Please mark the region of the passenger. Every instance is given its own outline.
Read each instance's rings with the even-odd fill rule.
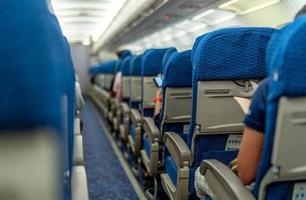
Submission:
[[[121,100],[121,89],[122,75],[121,71],[118,71],[115,76],[112,89],[113,93],[113,95],[116,99]]]
[[[119,100],[121,100],[122,96],[121,95],[121,89],[122,75],[121,71],[118,71],[116,74],[112,84],[112,96],[118,99]],[[131,55],[131,52],[128,50],[124,50],[117,52],[117,56],[122,60],[126,57]]]
[[[163,97],[162,92],[162,88],[158,88],[156,92],[156,94],[154,100],[155,105],[154,109],[154,113],[153,118],[156,124],[159,124],[160,117],[160,113],[162,108],[162,101]]]
[[[254,94],[250,108],[248,113],[244,121],[245,126],[241,143],[239,153],[237,159],[232,162],[229,167],[235,172],[236,172],[244,185],[251,185],[254,181],[256,176],[256,172],[260,161],[260,157],[262,152],[264,139],[265,125],[266,110],[268,90],[269,86],[269,79],[267,78],[262,80],[259,85]],[[201,175],[199,168],[198,168],[195,175],[195,187],[197,195],[199,199],[205,199],[206,195],[214,198],[214,195],[206,182],[205,177]],[[306,12],[306,5],[296,14],[295,18],[296,18],[302,15]]]
[[[268,89],[268,78],[262,81],[254,95],[249,111],[244,121],[245,127],[239,153],[237,159],[238,174],[240,178],[244,185],[248,185],[252,183],[255,179],[257,168],[259,164],[262,151],[263,147],[264,134],[265,130],[265,118],[267,101]],[[306,5],[296,14],[295,18],[296,18],[302,15],[306,12]]]

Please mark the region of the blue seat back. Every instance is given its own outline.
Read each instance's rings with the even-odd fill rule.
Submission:
[[[132,108],[139,109],[139,107],[141,100],[141,90],[142,86],[141,79],[142,56],[144,55],[140,55],[136,56],[131,59],[130,76],[131,81],[130,90],[130,107]]]
[[[167,132],[174,132],[180,135],[184,140],[187,144],[190,117],[191,115],[192,87],[192,71],[193,69],[191,61],[191,50],[178,53],[173,53],[170,57],[166,63],[164,76],[163,83],[163,104],[161,113],[160,117],[160,121],[162,136]],[[176,184],[177,180],[176,166],[167,149],[166,149],[164,153],[164,162],[165,170],[169,175],[173,183]]]
[[[165,68],[168,59],[170,58],[173,53],[177,53],[178,52],[176,48],[172,47],[170,48],[168,48],[164,54],[162,61],[163,71],[162,75],[163,74],[165,74],[166,66]]]
[[[192,150],[193,154],[193,165],[190,171],[192,180],[190,182],[191,196],[194,197],[195,193],[193,185],[194,172],[203,159],[216,159],[226,164],[235,158],[239,148],[240,139],[243,129],[243,119],[245,114],[239,103],[235,101],[234,96],[246,98],[251,97],[252,91],[245,84],[240,86],[237,80],[251,80],[262,79],[266,76],[265,61],[265,56],[266,48],[274,29],[268,28],[245,28],[231,28],[215,31],[202,36],[195,45],[192,61],[194,70],[193,75],[192,113],[189,132],[188,145]],[[238,145],[232,147],[232,141],[236,142]],[[228,93],[224,93],[224,91],[232,91]],[[228,111],[224,115],[224,110]],[[222,128],[217,128],[221,124]],[[242,93],[250,93],[245,95]]]
[[[131,61],[133,58],[133,56],[129,56],[123,59],[125,60],[122,61],[121,70],[122,76],[121,89],[122,97],[123,101],[128,102],[129,102],[130,96],[130,75]]]
[[[61,53],[54,50],[58,49],[57,45],[63,46],[62,41],[59,41],[61,34],[52,24],[44,22],[50,20],[47,8],[44,1],[34,0],[22,3],[17,0],[11,1],[4,1],[0,3],[0,7],[2,11],[0,15],[3,19],[11,19],[9,20],[2,20],[0,28],[2,29],[0,39],[2,42],[0,47],[2,64],[0,76],[1,97],[0,110],[0,127],[2,130],[9,129],[30,129],[42,126],[52,127],[61,132],[62,128],[60,109],[61,78],[59,75],[60,69],[57,65],[57,58]],[[52,29],[52,33],[47,31]]]
[[[101,76],[102,74],[102,77],[97,78],[102,80],[99,81],[102,81],[102,84],[99,84],[104,86],[103,88],[107,90],[111,90],[112,85],[113,81],[117,66],[121,63],[120,62],[119,60],[112,60],[101,64],[98,68],[97,70],[98,76]]]
[[[279,146],[275,149],[275,145],[279,145],[275,137],[277,134],[281,135],[283,130],[282,129],[278,130],[277,127],[282,125],[281,111],[279,111],[282,98],[288,98],[292,100],[306,96],[306,86],[305,82],[306,74],[305,66],[306,60],[306,39],[305,35],[306,27],[306,16],[302,16],[292,23],[283,28],[275,34],[270,43],[267,53],[267,64],[269,76],[269,89],[267,103],[266,123],[263,149],[260,164],[257,172],[257,176],[254,191],[255,196],[259,197],[259,190],[264,178],[273,167],[275,168],[274,163],[277,162],[277,150],[283,149],[284,147]],[[306,181],[301,172],[300,178],[292,178],[292,174],[289,173],[285,180],[278,182],[276,180],[266,188],[264,199],[277,200],[275,199],[288,200],[301,197],[297,188],[297,193],[293,194],[295,184]],[[288,146],[285,149],[289,151],[295,152],[294,148],[299,148],[304,146],[297,143],[293,144],[286,140]],[[298,116],[298,113],[305,113],[304,109],[297,110],[299,111],[292,110],[288,113],[293,116]],[[287,157],[287,163],[294,164],[294,158]],[[298,137],[298,133],[293,130],[291,131],[292,137]],[[275,176],[283,171],[282,167],[279,172],[275,172]],[[302,155],[296,155],[299,159],[303,159]],[[294,126],[301,126],[301,124],[297,124]],[[291,173],[295,171],[292,169]],[[290,121],[286,120],[286,123]],[[279,176],[282,177],[281,173]]]
[[[142,115],[144,116],[148,116],[152,117],[153,115],[154,108],[154,104],[153,100],[155,96],[156,92],[156,87],[153,78],[157,76],[158,74],[162,74],[163,70],[162,62],[163,60],[164,55],[168,49],[150,49],[146,51],[142,57],[142,65],[141,69],[142,81],[142,103],[141,107]]]
[[[70,173],[72,165],[73,131],[73,122],[75,105],[74,104],[75,76],[68,43],[63,36],[58,22],[55,16],[50,13],[47,6],[46,1],[32,0],[25,2],[21,2],[17,0],[3,1],[0,5],[2,11],[0,15],[3,19],[11,19],[1,21],[1,26],[2,32],[0,36],[2,43],[0,48],[2,65],[1,70],[1,99],[0,126],[2,130],[24,130],[45,127],[55,129],[60,133],[60,140],[63,145],[63,156],[66,163],[63,163],[64,170],[68,172],[66,179],[66,194],[69,199],[70,193]],[[64,96],[67,100],[63,106],[63,100]]]
[[[192,71],[191,54],[191,50],[179,53],[177,52],[172,53],[165,65],[165,72],[163,78],[163,104],[160,116],[161,132],[175,132],[179,134],[187,143],[187,137],[189,128],[189,122],[191,114],[192,80]],[[178,109],[177,105],[181,105]]]

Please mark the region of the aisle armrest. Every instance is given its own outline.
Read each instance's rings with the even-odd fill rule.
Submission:
[[[131,109],[131,114],[130,112],[131,116],[132,123],[136,125],[137,124],[141,124],[141,116],[140,112],[136,109]]]
[[[205,177],[206,179],[208,184],[215,195],[217,199],[221,199],[242,200],[255,200],[255,199],[250,190],[249,190],[243,185],[238,176],[231,171],[228,167],[221,162],[217,160],[204,160],[201,164],[200,171]]]
[[[164,137],[165,141],[166,148],[167,148],[171,156],[177,167],[177,174],[176,183],[173,183],[170,177],[169,171],[161,175],[161,180],[163,188],[169,197],[174,200],[187,200],[189,192],[189,169],[191,162],[191,151],[185,143],[183,139],[177,134],[173,132],[167,132]]]
[[[89,200],[88,192],[88,188],[87,179],[85,168],[84,166],[74,166],[72,172],[72,178],[71,182],[72,186],[72,200]]]
[[[127,103],[123,102],[121,103],[121,107],[123,115],[129,115],[130,111],[129,105]]]
[[[188,166],[189,167],[191,163],[191,152],[189,148],[182,138],[177,134],[173,132],[169,132],[165,133],[165,143],[166,147],[171,155],[177,166],[181,168],[184,167]]]
[[[74,140],[74,149],[73,160],[74,166],[84,165],[84,161],[83,146],[83,139],[82,135],[75,135]]]
[[[159,129],[152,118],[148,117],[144,117],[146,118],[143,118],[143,127],[145,132],[149,138],[151,142],[159,142],[160,138],[160,133]]]
[[[74,122],[74,134],[76,135],[80,135],[81,133],[81,121],[79,117],[75,117]]]

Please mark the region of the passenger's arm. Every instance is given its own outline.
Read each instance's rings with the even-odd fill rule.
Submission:
[[[154,113],[154,118],[159,114],[160,114],[162,106],[162,89],[160,88],[158,88],[156,92],[156,94],[154,100],[155,104]]]
[[[263,146],[264,134],[251,128],[247,127],[244,130],[244,132],[241,144],[237,162],[238,166],[238,174],[243,183],[243,184],[247,185],[253,182],[254,180],[256,175],[256,171],[260,160],[260,158],[262,151]]]

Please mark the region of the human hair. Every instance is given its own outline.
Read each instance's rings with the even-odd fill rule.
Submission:
[[[295,19],[305,14],[306,14],[306,5],[304,5],[298,12],[295,16]]]

